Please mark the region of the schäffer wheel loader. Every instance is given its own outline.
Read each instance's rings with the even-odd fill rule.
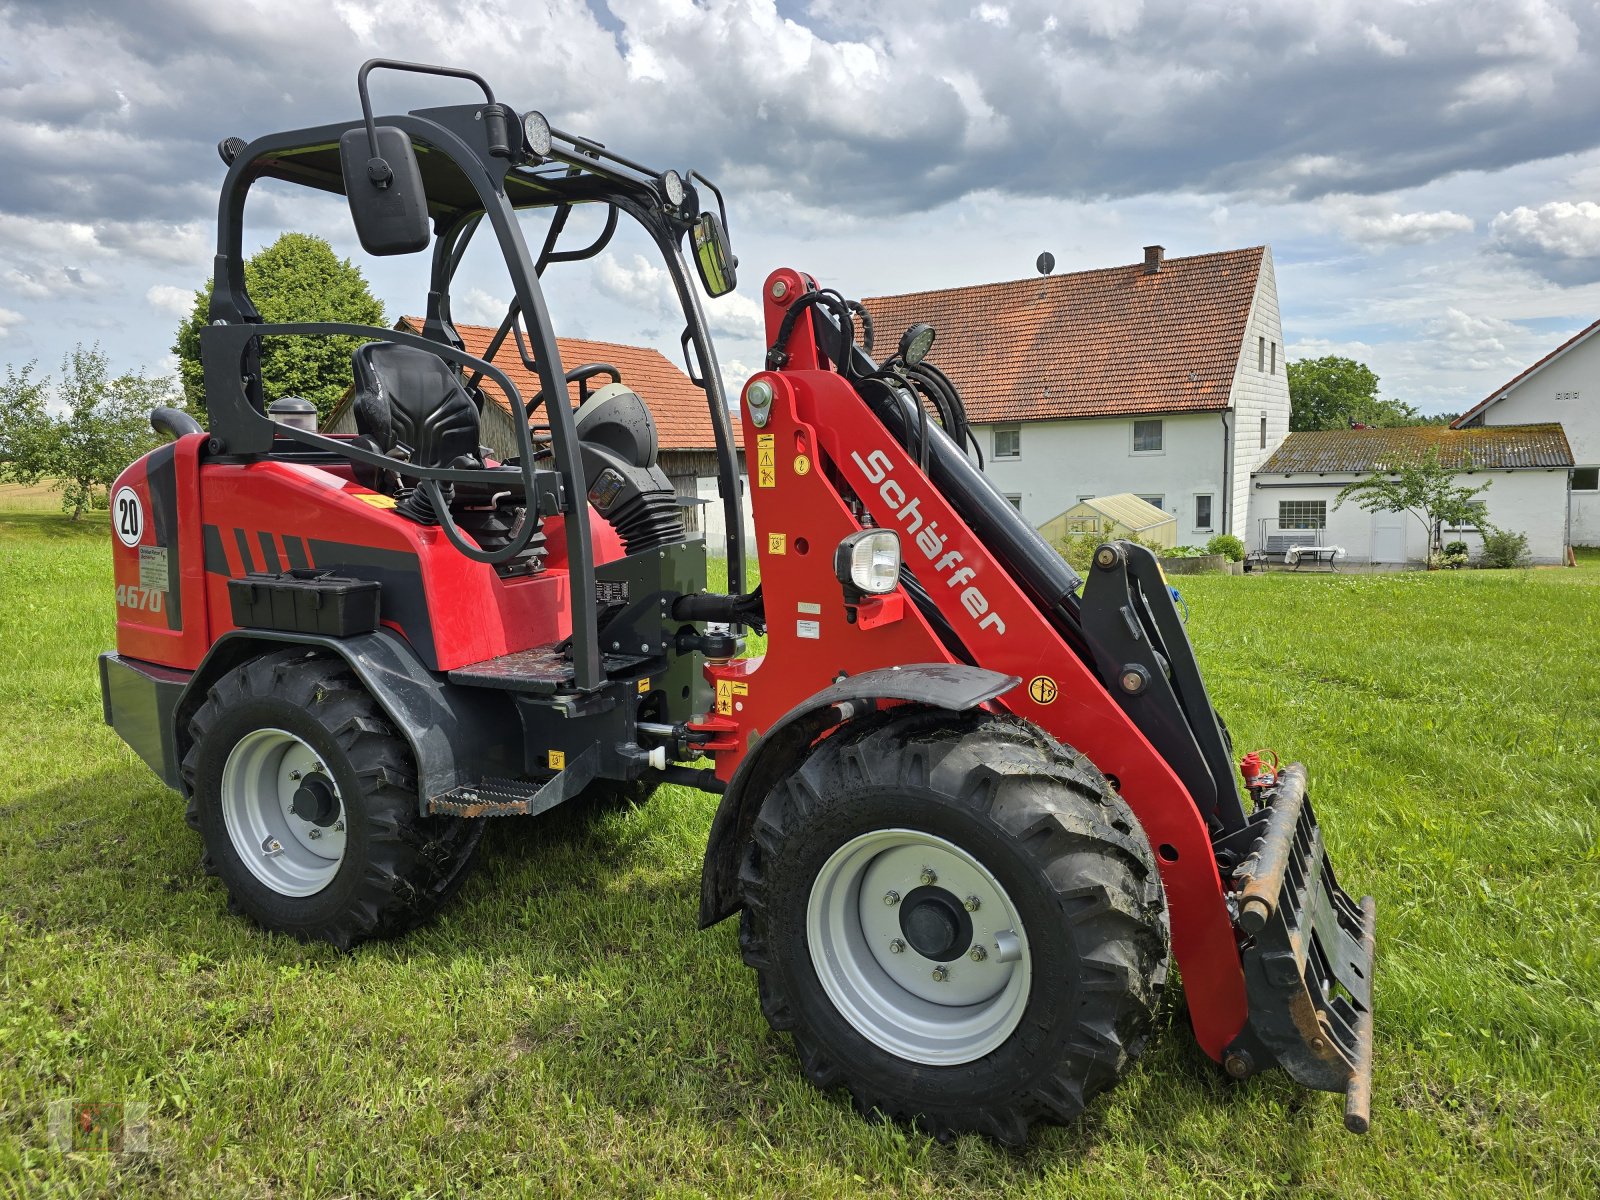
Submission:
[[[1106,542],[1083,580],[1018,515],[965,451],[959,395],[925,357],[934,331],[917,325],[879,363],[855,334],[862,309],[787,267],[762,283],[769,358],[744,388],[740,409],[762,583],[746,593],[738,449],[699,295],[731,292],[737,275],[721,193],[698,172],[657,171],[497,100],[487,81],[469,72],[375,59],[359,71],[360,119],[225,143],[213,295],[201,342],[210,430],[172,409],[151,416],[173,439],[130,466],[111,489],[118,648],[99,659],[107,721],[179,793],[232,906],[266,928],[346,946],[413,928],[461,888],[488,819],[537,815],[593,790],[685,784],[721,795],[702,867],[701,924],[735,917],[772,1027],[792,1033],[805,1074],[820,1087],[845,1086],[861,1111],[1020,1144],[1034,1121],[1069,1121],[1125,1073],[1147,1040],[1172,954],[1198,1043],[1235,1078],[1280,1066],[1302,1085],[1344,1093],[1350,1129],[1369,1123],[1374,908],[1338,888],[1299,764],[1245,786],[1155,559],[1137,544]],[[682,348],[715,427],[730,592],[707,592],[706,552],[660,467],[649,401],[607,364],[564,365],[541,288],[546,270],[602,252],[625,220],[656,246],[683,309]],[[432,253],[421,334],[335,323],[265,323],[248,295],[241,238],[247,195],[263,179],[345,196],[362,247],[374,256]],[[262,339],[353,334],[354,433],[319,432],[261,384]],[[484,357],[467,354],[451,319],[451,279],[474,237],[500,252],[515,297]],[[475,92],[471,102],[374,117],[367,77],[377,68],[444,76]],[[515,452],[501,457],[479,440],[491,388],[514,414]],[[538,394],[524,397],[494,358],[504,351],[538,377]],[[581,211],[596,232],[564,247],[568,217]],[[766,631],[765,654],[743,656],[747,631]]]

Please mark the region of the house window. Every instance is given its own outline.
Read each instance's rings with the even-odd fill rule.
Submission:
[[[1271,343],[1270,359],[1271,365],[1271,373],[1276,374],[1278,354],[1278,345],[1275,341]]]
[[[1159,419],[1137,420],[1132,423],[1133,453],[1157,453],[1163,451],[1163,421]]]
[[[1268,428],[1268,420],[1266,416],[1262,414],[1259,424],[1259,448],[1264,449],[1267,447]]]
[[[1099,533],[1099,518],[1083,518],[1069,518],[1066,523],[1067,533]]]
[[[1281,529],[1321,529],[1325,528],[1327,502],[1323,500],[1280,500],[1278,508],[1278,524]]]
[[[1571,487],[1573,491],[1595,491],[1600,490],[1600,467],[1586,467],[1575,469],[1572,473],[1572,480]]]
[[[1197,531],[1210,531],[1212,527],[1213,496],[1209,494],[1196,494],[1195,499],[1195,517],[1194,526]]]
[[[993,457],[997,459],[1002,458],[1015,458],[1020,456],[1020,425],[1012,425],[994,426],[993,435]]]
[[[1005,499],[1015,508],[1020,512],[1022,507],[1022,496],[1019,494],[1005,494]]]
[[[1258,337],[1258,371],[1264,372],[1266,368],[1266,339],[1263,337]]]
[[[1080,495],[1076,498],[1078,503],[1082,503],[1096,498],[1096,496],[1092,494],[1088,495]]]
[[[1157,508],[1163,508],[1164,504],[1164,495],[1139,495],[1138,498],[1148,503]]]

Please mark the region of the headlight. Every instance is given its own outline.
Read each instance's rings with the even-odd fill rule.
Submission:
[[[531,157],[544,158],[550,154],[553,142],[551,127],[546,117],[538,111],[531,111],[523,117],[523,129],[526,151]]]
[[[835,565],[837,578],[847,588],[847,598],[851,589],[858,595],[885,595],[897,587],[902,556],[900,541],[896,531],[885,529],[868,529],[849,535],[842,540],[836,553]]]

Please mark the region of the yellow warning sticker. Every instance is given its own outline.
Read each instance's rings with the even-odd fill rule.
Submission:
[[[374,507],[379,508],[393,509],[396,505],[395,499],[389,496],[375,493],[351,493],[358,499]]]
[[[770,555],[786,555],[786,534],[780,533],[769,533],[767,539],[767,550]]]
[[[1037,704],[1044,705],[1052,704],[1056,699],[1059,693],[1058,686],[1054,678],[1044,675],[1039,675],[1031,679],[1028,686],[1030,696]]]
[[[734,711],[736,698],[748,695],[748,684],[743,681],[727,679],[718,679],[716,687],[716,712],[721,715],[731,715]]]
[[[548,751],[548,759],[549,767],[554,770],[561,770],[565,768],[565,755],[563,751],[555,750]]]
[[[764,488],[776,487],[775,449],[775,434],[758,434],[757,441],[758,474],[757,486]]]
[[[793,461],[793,467],[794,473],[798,476],[804,476],[808,474],[811,468],[811,461],[807,455],[803,454],[797,454]]]
[[[651,682],[649,678],[643,678],[638,681],[638,694],[643,695],[649,692]]]

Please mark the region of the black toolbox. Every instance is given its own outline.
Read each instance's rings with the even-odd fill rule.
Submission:
[[[380,584],[375,581],[352,579],[314,568],[299,568],[275,575],[253,574],[228,580],[232,618],[235,626],[341,637],[372,631],[378,627]]]

